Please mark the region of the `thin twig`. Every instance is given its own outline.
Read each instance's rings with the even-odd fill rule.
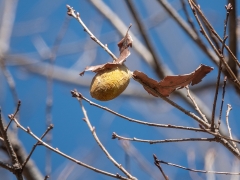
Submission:
[[[26,159],[22,164],[22,171],[23,171],[26,165],[29,160],[35,149],[39,144],[39,140],[33,147],[31,151]],[[44,133],[40,138],[41,139],[43,139],[46,134],[52,129],[53,129],[53,125],[51,123],[50,125]],[[28,128],[29,130],[31,129],[29,128]]]
[[[129,141],[133,141],[147,143],[153,144],[160,143],[164,143],[177,142],[194,141],[210,141],[208,142],[216,141],[216,138],[188,138],[176,139],[172,139],[156,140],[148,140],[140,139],[133,137],[135,138],[130,138],[124,137],[119,135],[114,132],[113,131],[112,138],[112,139],[125,140]]]
[[[168,124],[164,124],[152,123],[135,119],[125,116],[106,107],[100,105],[91,101],[85,97],[80,93],[76,91],[71,91],[72,95],[76,96],[84,100],[89,103],[89,104],[102,109],[111,113],[122,118],[127,120],[131,122],[137,123],[150,126],[166,128],[172,128],[185,130],[189,130],[199,132],[205,132],[205,131],[199,128],[188,127],[172,125]]]
[[[19,99],[18,102],[16,110],[12,117],[15,118],[15,117],[19,111],[21,105],[21,101]],[[5,131],[7,131],[12,121],[12,120],[11,118],[6,128],[5,127]]]
[[[209,129],[207,129],[200,125],[200,127],[206,131],[208,133],[216,137],[216,138],[220,138],[234,142],[239,143],[240,145],[240,140],[231,139],[231,138],[221,135],[219,132],[213,132]]]
[[[4,143],[6,147],[8,153],[11,159],[14,169],[14,174],[15,174],[17,179],[19,180],[23,180],[22,174],[21,170],[22,168],[19,162],[16,154],[13,148],[6,131],[5,130],[3,123],[3,121],[1,115],[1,108],[0,110],[0,131],[2,136],[4,140]]]
[[[225,93],[226,84],[227,80],[227,76],[225,76],[224,81],[222,88],[223,89],[222,94],[222,98],[220,110],[218,122],[218,126],[217,129],[221,128],[220,127],[221,122],[222,110],[224,101]]]
[[[84,116],[84,120],[87,124],[94,138],[99,146],[103,151],[106,155],[109,160],[113,162],[112,163],[124,173],[128,178],[133,179],[137,179],[131,175],[127,170],[112,157],[104,146],[99,139],[96,133],[95,127],[92,126],[89,119],[88,118],[87,113],[84,107],[80,98],[76,97],[78,100],[82,109]]]
[[[160,163],[162,163],[167,165],[172,166],[186,170],[195,172],[204,173],[209,173],[218,174],[233,175],[240,175],[240,174],[238,171],[237,173],[231,172],[224,172],[212,171],[198,170],[189,168],[175,164],[167,162],[160,160],[157,161]]]
[[[221,40],[221,38],[215,30],[211,24],[208,20],[204,15],[200,8],[198,8],[198,7],[193,1],[192,4],[196,9],[201,16],[206,25],[210,30],[218,39],[222,44],[223,40],[222,38]],[[225,44],[224,45],[225,47],[230,54],[231,56],[234,60],[236,64],[240,67],[240,63],[229,47]]]
[[[30,135],[38,141],[39,141],[39,143],[47,148],[60,155],[68,159],[77,164],[92,170],[98,173],[99,173],[118,179],[129,180],[131,179],[122,176],[118,174],[113,174],[96,168],[82,162],[73,158],[74,157],[69,156],[66,154],[62,152],[57,148],[54,148],[43,141],[37,136],[29,129],[25,128],[18,122],[16,118],[15,118],[12,120],[16,123],[17,127],[21,129]]]
[[[223,56],[217,49],[214,45],[209,37],[206,32],[202,25],[202,23],[200,21],[196,12],[196,8],[198,11],[199,7],[191,0],[188,0],[189,3],[193,13],[200,27],[202,33],[205,37],[215,52],[216,54],[220,59],[224,65],[226,69],[230,75],[233,80],[234,83],[239,90],[240,88],[240,83],[236,76],[231,69],[227,63],[224,57]]]
[[[160,165],[159,160],[158,160],[156,155],[154,154],[153,153],[154,163],[158,168],[162,174],[165,179],[165,180],[169,180],[168,176],[166,175]]]
[[[214,131],[214,126],[215,122],[214,124],[216,105],[218,94],[219,87],[221,74],[222,66],[222,60],[221,62],[220,60],[219,65],[217,80],[215,94],[214,98],[212,111],[211,126],[211,130]],[[227,25],[230,12],[231,12],[232,8],[231,4],[228,4],[226,7],[226,18],[224,22],[224,30],[222,46],[221,51],[222,57],[224,54],[224,45],[226,41],[228,36],[226,36]]]
[[[102,44],[94,35],[87,27],[82,20],[81,21],[80,14],[77,12],[76,14],[75,11],[72,6],[71,8],[68,4],[67,6],[68,12],[67,12],[69,16],[71,16],[78,20],[79,23],[83,26],[84,30],[85,31],[89,34],[91,39],[101,46],[113,59],[114,61],[118,59],[117,58],[108,48],[107,45]]]
[[[228,130],[230,139],[234,139],[232,137],[231,129],[229,123],[229,119],[228,119],[230,111],[232,110],[232,108],[230,104],[227,104],[227,108],[228,106],[226,113],[226,123]],[[233,145],[236,149],[237,150],[238,150],[235,142],[233,141],[232,140]]]
[[[168,125],[162,124],[150,123],[131,118],[128,117],[118,113],[106,107],[100,105],[89,100],[80,93],[75,90],[71,92],[74,97],[77,97],[84,100],[90,104],[91,105],[95,106],[111,113],[118,116],[131,122],[133,122],[150,126],[160,127],[167,128],[174,128],[178,129],[189,130],[196,131],[205,132],[217,137],[232,141],[239,143],[240,143],[240,140],[237,140],[231,139],[222,135],[218,133],[214,133],[201,126],[201,129],[197,128],[187,127],[182,126]]]
[[[205,122],[209,122],[208,121],[206,118],[205,114],[203,114],[201,110],[199,108],[193,97],[192,98],[191,94],[189,90],[189,87],[188,86],[184,87],[187,89],[187,95],[188,93],[187,97],[189,97],[192,102],[193,103],[196,110],[201,116],[204,120]]]
[[[11,143],[13,147],[15,153],[16,153],[19,163],[21,164],[24,162],[28,155],[24,148],[24,147],[20,140],[17,138],[15,133],[9,129],[8,129],[7,133],[10,139],[11,139]],[[22,174],[23,175],[25,179],[36,180],[43,180],[44,178],[38,169],[38,168],[34,162],[30,159],[27,164]],[[4,143],[1,143],[0,149],[5,153],[8,154],[6,147],[5,148]],[[5,122],[5,121],[2,117],[3,123]],[[16,127],[17,129],[17,126]]]

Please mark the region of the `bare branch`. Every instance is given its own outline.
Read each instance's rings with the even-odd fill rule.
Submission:
[[[240,175],[239,171],[238,173],[230,172],[224,172],[212,171],[198,170],[189,168],[175,164],[167,162],[160,160],[157,161],[160,163],[162,163],[167,165],[172,166],[186,170],[195,172],[204,173],[209,173],[218,174],[233,175]]]
[[[118,174],[113,174],[96,168],[86,164],[73,158],[62,152],[57,148],[54,148],[43,141],[38,137],[29,129],[24,128],[17,120],[15,117],[14,119],[13,119],[17,126],[17,127],[21,129],[30,135],[38,141],[39,141],[39,143],[47,148],[60,155],[68,159],[77,164],[92,170],[98,173],[99,173],[118,179],[129,180],[131,179],[122,176]]]
[[[67,12],[69,16],[71,16],[78,20],[79,23],[83,26],[84,30],[85,31],[89,34],[91,39],[101,46],[113,59],[114,61],[118,59],[117,58],[108,48],[107,45],[102,44],[91,32],[83,22],[80,17],[80,14],[77,12],[76,14],[75,11],[72,7],[71,8],[68,4],[67,6],[68,12]]]
[[[1,108],[0,111],[0,131],[2,136],[4,140],[4,143],[6,147],[8,153],[10,157],[13,164],[14,172],[15,175],[18,180],[23,180],[22,174],[21,170],[22,168],[19,162],[15,152],[10,141],[6,131],[5,130],[3,123],[3,121],[1,115]]]
[[[206,132],[203,129],[190,127],[178,126],[168,124],[164,124],[152,123],[135,119],[125,116],[114,111],[106,107],[100,105],[91,101],[85,97],[80,93],[76,91],[71,91],[72,95],[73,95],[84,100],[89,103],[89,104],[102,109],[111,113],[124,119],[128,120],[128,121],[137,123],[145,125],[157,127],[170,128],[174,128],[178,129],[194,131],[199,132]]]
[[[106,155],[109,160],[112,161],[113,164],[118,168],[127,176],[131,179],[136,179],[136,178],[132,176],[129,172],[125,170],[123,166],[116,161],[109,153],[107,150],[100,141],[96,133],[95,129],[96,128],[92,126],[89,119],[88,118],[87,113],[81,101],[81,99],[75,96],[72,97],[76,97],[78,100],[82,109],[84,116],[84,120],[87,124],[93,136],[97,143]]]
[[[33,147],[29,154],[29,155],[26,159],[22,164],[22,171],[23,171],[26,165],[34,151],[37,146],[38,144],[39,146],[39,140]],[[53,125],[51,123],[50,125],[44,133],[40,138],[41,139],[43,139],[48,132],[52,129],[53,129]]]
[[[19,99],[18,102],[16,110],[12,117],[15,118],[15,117],[19,111],[21,105],[21,101]],[[5,131],[7,131],[12,121],[12,119],[10,119],[10,121],[5,129]]]
[[[196,9],[201,16],[206,26],[209,28],[210,32],[212,32],[218,39],[221,43],[225,40],[223,39],[221,39],[221,38],[217,33],[213,27],[204,15],[200,8],[198,8],[198,7],[192,0],[192,4]],[[229,47],[225,44],[224,45],[225,47],[235,62],[238,66],[239,67],[240,67],[240,63]]]
[[[223,56],[216,48],[207,34],[200,21],[196,12],[196,9],[200,9],[199,8],[192,0],[188,0],[188,1],[190,5],[194,15],[201,29],[202,34],[203,34],[211,46],[214,50],[216,54],[220,59],[226,68],[226,69],[232,78],[233,79],[233,83],[235,84],[238,89],[240,89],[240,83],[236,76],[231,69],[227,63],[224,57]]]
[[[160,165],[159,160],[158,160],[156,155],[154,154],[153,153],[154,163],[159,169],[165,179],[165,180],[169,180],[168,176],[166,175]]]
[[[133,141],[147,143],[151,144],[162,143],[177,142],[194,141],[210,141],[208,142],[216,141],[216,138],[188,138],[176,139],[172,139],[156,140],[148,140],[140,139],[133,137],[135,138],[129,138],[121,136],[120,136],[114,132],[113,131],[112,138],[112,139],[125,140],[129,141]]]
[[[227,104],[228,109],[227,107],[226,118],[226,123],[228,130],[230,139],[234,139],[232,137],[231,129],[229,123],[229,119],[228,121],[229,114],[232,109],[231,105],[229,104]],[[233,146],[237,149],[235,150],[239,151],[237,148],[236,143],[233,141],[232,140]]]
[[[219,67],[218,72],[216,88],[215,93],[213,105],[212,112],[211,126],[211,130],[214,131],[214,124],[216,104],[217,100],[219,87],[221,74],[222,68],[222,61],[219,62]],[[226,9],[227,10],[226,14],[226,18],[224,22],[224,30],[222,46],[221,51],[222,57],[224,54],[224,48],[225,42],[228,36],[226,36],[226,32],[228,20],[229,15],[232,9],[232,8],[231,4],[229,4]]]
[[[208,121],[206,118],[205,114],[203,114],[201,110],[199,108],[193,97],[192,97],[190,93],[189,88],[188,86],[184,87],[187,89],[187,95],[188,93],[187,97],[189,97],[193,104],[194,104],[195,108],[197,111],[201,116],[204,120],[205,122],[209,122]]]

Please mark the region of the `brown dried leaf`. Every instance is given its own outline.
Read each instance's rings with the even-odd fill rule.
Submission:
[[[177,89],[180,89],[186,86],[191,83],[191,85],[194,85],[200,82],[206,75],[207,74],[213,70],[213,68],[208,66],[204,65],[201,64],[195,71],[189,74],[180,75],[174,76],[166,76],[162,81],[158,82],[155,80],[150,78],[145,74],[139,71],[134,71],[133,75],[134,79],[141,83],[146,91],[154,96],[159,96],[157,95],[156,91],[164,96],[169,96],[171,93]]]
[[[91,71],[96,73],[96,72],[106,69],[110,69],[118,65],[119,64],[113,63],[109,63],[111,62],[103,64],[102,65],[90,66],[86,67],[84,71],[80,73],[80,76],[83,76],[86,70],[87,71]]]
[[[116,64],[117,63],[122,64],[130,54],[130,52],[128,48],[128,47],[132,47],[132,42],[133,42],[132,38],[129,34],[128,32],[132,25],[130,25],[125,36],[118,44],[119,49],[120,53],[119,59],[118,57]]]

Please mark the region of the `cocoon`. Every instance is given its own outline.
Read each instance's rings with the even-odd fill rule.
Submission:
[[[124,65],[120,65],[120,64],[110,69],[105,69],[100,71],[96,74],[92,80],[90,89],[90,93],[92,97],[98,100],[102,101],[106,101],[111,100],[115,98],[121,94],[126,88],[128,85],[130,80],[131,74],[127,67]]]

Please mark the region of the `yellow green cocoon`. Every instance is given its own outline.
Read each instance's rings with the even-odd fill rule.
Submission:
[[[111,69],[107,69],[99,71],[94,77],[92,80],[90,89],[90,93],[92,97],[98,100],[102,101],[106,101],[111,100],[117,97],[118,96],[125,90],[129,83],[131,75],[129,71],[126,66],[122,65],[117,65]]]

